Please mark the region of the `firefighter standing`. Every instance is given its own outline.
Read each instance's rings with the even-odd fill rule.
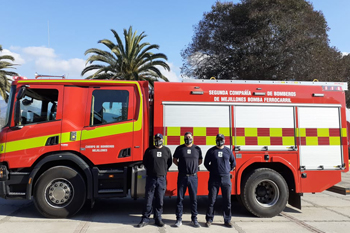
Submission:
[[[172,163],[172,158],[170,148],[163,146],[163,134],[156,134],[154,138],[156,144],[146,150],[143,159],[143,163],[146,169],[147,176],[146,180],[145,195],[145,205],[143,210],[141,222],[136,226],[143,227],[148,224],[150,220],[149,218],[153,210],[154,214],[155,224],[158,226],[163,227],[164,225],[161,216],[163,209],[163,199],[166,189],[166,175],[168,170]]]
[[[184,138],[185,144],[178,146],[175,151],[173,158],[173,162],[177,165],[179,170],[177,184],[177,198],[176,215],[176,219],[175,226],[178,227],[182,225],[183,203],[184,196],[187,188],[188,188],[190,198],[191,206],[191,224],[195,227],[200,227],[197,218],[197,198],[198,176],[197,178],[198,167],[202,162],[202,154],[201,149],[197,146],[193,144],[193,138],[191,132],[185,132]]]
[[[224,222],[225,226],[229,227],[233,227],[231,220],[231,183],[230,172],[235,169],[236,164],[235,159],[231,150],[224,146],[225,140],[224,135],[218,134],[216,137],[216,145],[208,150],[206,154],[204,164],[207,169],[210,173],[210,177],[208,183],[209,194],[208,195],[209,202],[206,214],[206,226],[210,227],[214,217],[214,205],[218,195],[219,188],[221,188],[222,195],[223,201],[223,210]]]

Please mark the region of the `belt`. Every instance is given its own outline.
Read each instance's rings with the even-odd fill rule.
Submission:
[[[196,176],[197,174],[198,173],[188,174],[180,173],[180,176],[187,176],[185,177]]]
[[[165,177],[165,175],[147,175],[148,177],[153,178],[158,178]]]

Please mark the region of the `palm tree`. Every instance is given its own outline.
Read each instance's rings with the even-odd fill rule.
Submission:
[[[82,75],[93,70],[97,71],[91,75],[85,79],[109,79],[132,80],[147,80],[152,86],[154,81],[161,79],[167,81],[168,80],[160,71],[157,67],[162,67],[169,71],[170,69],[169,65],[162,59],[167,60],[167,56],[161,53],[152,53],[150,50],[159,48],[159,45],[141,42],[146,36],[143,31],[141,34],[137,35],[137,31],[132,32],[132,27],[130,26],[128,31],[124,29],[125,46],[116,31],[112,29],[111,30],[118,44],[114,44],[111,40],[105,39],[101,40],[97,42],[104,44],[111,52],[93,48],[86,50],[85,55],[89,54],[93,54],[87,59],[86,64],[92,64],[86,67],[85,67],[81,74]]]
[[[8,55],[2,55],[4,56],[0,56],[0,93],[1,97],[6,101],[7,104],[8,98],[8,93],[10,90],[10,79],[6,77],[9,76],[18,76],[18,74],[14,72],[3,70],[9,68],[14,68],[12,63],[8,61],[4,61],[7,60],[14,61],[14,59],[12,56]],[[0,46],[0,53],[3,50],[1,44]]]

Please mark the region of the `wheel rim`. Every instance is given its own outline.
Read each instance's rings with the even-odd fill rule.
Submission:
[[[279,189],[276,183],[270,180],[262,180],[262,181],[258,183],[254,190],[255,190],[255,192],[256,202],[260,205],[264,207],[270,207],[275,205],[279,199],[280,195]]]
[[[55,208],[61,208],[66,206],[72,201],[74,194],[74,190],[73,186],[68,180],[60,178],[61,179],[56,179],[54,180],[46,187],[45,192],[45,196],[47,203],[51,206]]]

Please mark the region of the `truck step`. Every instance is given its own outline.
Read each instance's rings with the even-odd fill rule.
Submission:
[[[124,169],[115,169],[111,170],[99,170],[99,173],[104,174],[111,174],[120,173],[124,173]]]
[[[11,196],[25,196],[26,194],[27,193],[19,192],[9,192],[8,195]]]
[[[336,184],[338,185],[335,185],[331,187],[328,189],[327,190],[331,192],[333,192],[344,195],[350,195],[350,188],[349,186],[345,186],[341,184]],[[341,181],[340,183],[342,183]]]
[[[100,194],[115,193],[122,193],[125,191],[122,189],[101,189],[103,190],[99,190],[98,193]]]

